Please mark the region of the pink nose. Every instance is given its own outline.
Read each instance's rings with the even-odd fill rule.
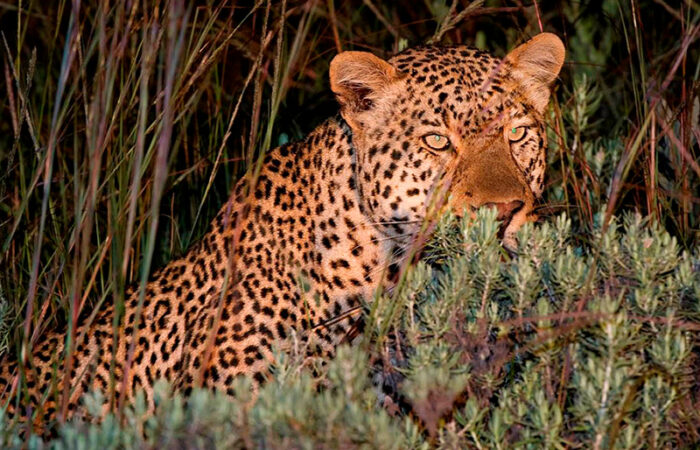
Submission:
[[[524,205],[524,202],[519,200],[515,200],[510,202],[502,202],[498,203],[494,202],[485,203],[482,207],[495,208],[497,209],[498,213],[497,219],[502,221],[511,217],[518,210]]]

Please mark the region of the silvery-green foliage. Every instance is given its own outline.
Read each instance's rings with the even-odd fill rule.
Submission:
[[[146,415],[146,402],[142,395],[124,409],[123,418],[111,414],[96,422],[74,420],[59,427],[54,440],[20,439],[18,429],[0,416],[0,433],[4,447],[53,448],[354,448],[630,448],[691,446],[699,416],[692,402],[698,391],[696,372],[700,307],[700,259],[698,249],[684,251],[664,229],[630,213],[603,226],[601,214],[586,240],[575,236],[571,219],[562,214],[536,227],[525,225],[518,235],[519,248],[514,258],[498,244],[498,225],[494,211],[481,209],[475,217],[446,214],[438,224],[420,262],[404,266],[397,285],[366,304],[365,331],[351,346],[341,346],[331,361],[308,356],[302,336],[294,335],[286,351],[279,351],[268,381],[253,395],[249,379],[241,378],[234,381],[235,398],[197,388],[187,399],[160,383],[155,389],[155,415]],[[89,416],[100,416],[102,400],[97,392],[83,399]]]

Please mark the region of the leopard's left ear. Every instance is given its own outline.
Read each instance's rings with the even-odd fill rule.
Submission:
[[[331,89],[335,94],[342,108],[343,115],[350,113],[368,110],[373,106],[372,97],[379,91],[400,77],[397,70],[389,63],[371,53],[358,51],[345,51],[335,56],[330,65],[330,79]]]
[[[513,50],[506,56],[506,60],[513,66],[513,73],[520,84],[524,94],[529,102],[540,112],[544,112],[549,100],[551,85],[557,77],[563,65],[565,56],[565,48],[559,37],[551,33],[541,33]]]

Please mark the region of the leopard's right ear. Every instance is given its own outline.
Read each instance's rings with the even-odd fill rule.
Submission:
[[[330,65],[330,80],[331,88],[342,108],[343,114],[369,110],[373,105],[373,99],[378,92],[399,78],[397,70],[387,62],[371,53],[358,51],[345,51],[335,56]]]
[[[559,74],[565,59],[565,48],[560,38],[552,33],[540,33],[530,40],[510,52],[505,58],[513,65],[513,74],[519,81],[525,95],[532,105],[540,112],[544,112],[550,97],[550,87]]]

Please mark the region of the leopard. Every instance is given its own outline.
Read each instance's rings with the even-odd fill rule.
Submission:
[[[234,379],[247,375],[254,389],[269,378],[277,346],[292,339],[306,342],[315,354],[330,355],[339,344],[347,341],[360,318],[346,312],[362,310],[379,289],[386,289],[431,212],[448,210],[472,216],[479,208],[496,208],[504,248],[517,249],[517,232],[525,223],[537,220],[537,203],[542,199],[546,166],[547,128],[546,113],[552,89],[564,63],[565,46],[555,34],[541,32],[502,57],[465,45],[424,45],[408,48],[387,59],[362,51],[340,51],[329,64],[330,87],[339,105],[339,114],[319,125],[304,138],[266,152],[259,171],[252,171],[240,179],[201,239],[180,258],[153,273],[146,284],[128,286],[122,310],[112,303],[79,320],[71,339],[71,352],[66,352],[67,332],[47,332],[21,364],[18,357],[6,356],[0,366],[0,398],[7,413],[35,423],[74,416],[81,408],[81,396],[92,390],[111,394],[104,397],[129,401],[141,390],[150,409],[154,406],[154,384],[163,378],[186,395],[199,386],[234,395]],[[114,402],[105,401],[104,411],[114,408]]]

